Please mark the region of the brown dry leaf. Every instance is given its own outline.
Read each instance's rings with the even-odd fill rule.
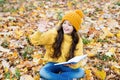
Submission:
[[[9,53],[10,51],[10,49],[2,48],[4,47],[0,46],[0,51]]]
[[[20,68],[27,67],[31,67],[35,64],[31,61],[20,61],[22,62],[15,67]]]
[[[18,22],[14,24],[21,27],[25,26],[24,25],[24,23],[22,22]]]
[[[112,77],[112,79],[115,78],[115,75],[111,74],[107,76],[106,79],[106,80],[110,80]]]
[[[42,67],[42,65],[40,65],[38,66],[32,67],[32,70],[35,71],[39,71]]]
[[[18,68],[22,68],[26,65],[22,64],[19,64],[15,66]]]
[[[27,67],[31,67],[35,64],[31,61],[25,61],[23,64]]]
[[[8,68],[8,70],[10,66],[9,62],[7,62],[4,58],[1,63],[3,64],[1,65],[5,68]]]
[[[20,78],[20,80],[34,80],[34,78],[30,75],[22,75]]]

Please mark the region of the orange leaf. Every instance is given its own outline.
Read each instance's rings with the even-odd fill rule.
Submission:
[[[18,56],[18,53],[16,52],[15,52],[11,55],[15,58],[19,57]]]
[[[86,80],[91,80],[92,76],[91,70],[87,70],[89,69],[85,70],[86,76]]]

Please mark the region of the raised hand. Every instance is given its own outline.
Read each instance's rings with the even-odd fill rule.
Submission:
[[[47,21],[44,19],[40,20],[40,21],[37,26],[38,26],[38,30],[41,32],[46,32],[47,30]]]

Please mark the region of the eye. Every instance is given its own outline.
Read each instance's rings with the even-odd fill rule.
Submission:
[[[66,24],[67,22],[65,20],[63,24]]]
[[[71,26],[73,25],[69,24],[67,25]]]

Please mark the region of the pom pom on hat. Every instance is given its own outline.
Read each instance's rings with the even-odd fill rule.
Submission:
[[[62,21],[63,23],[64,20],[68,20],[71,24],[76,30],[77,32],[80,28],[80,26],[82,22],[82,19],[84,16],[83,12],[80,10],[76,10],[71,12],[70,12],[64,15]]]
[[[75,11],[82,19],[84,16],[84,15],[82,11],[80,10],[75,10]]]

